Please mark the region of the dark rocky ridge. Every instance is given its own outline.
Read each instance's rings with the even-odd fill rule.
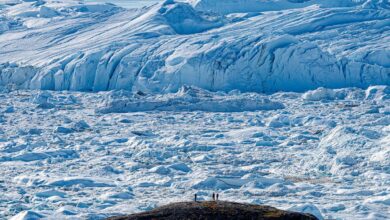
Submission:
[[[221,201],[213,202],[215,201],[208,201],[204,202],[180,202],[162,206],[151,211],[133,214],[127,216],[111,217],[106,220],[153,220],[151,219],[178,220],[182,219],[191,220],[196,220],[200,219],[205,220],[225,220],[229,219],[244,220],[308,220],[316,220],[317,218],[310,214],[287,211],[280,210],[269,206],[255,205]]]

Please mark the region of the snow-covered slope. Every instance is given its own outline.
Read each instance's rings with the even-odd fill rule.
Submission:
[[[0,13],[0,85],[13,84],[23,88],[38,89],[94,91],[116,89],[139,90],[149,92],[175,92],[183,85],[192,85],[211,90],[228,90],[238,89],[244,91],[273,92],[278,90],[291,91],[300,91],[322,86],[336,88],[350,86],[365,87],[372,84],[390,85],[390,13],[388,0],[352,0],[348,1],[302,0],[249,0],[235,1],[199,0],[186,3],[169,0],[153,6],[137,10],[126,10],[110,4],[102,5],[90,3],[84,4],[77,1],[48,1],[22,1],[18,4],[2,5]]]

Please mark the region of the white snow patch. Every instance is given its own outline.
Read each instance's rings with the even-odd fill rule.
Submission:
[[[12,220],[38,220],[44,218],[44,215],[42,215],[36,212],[32,211],[23,211],[19,213],[11,218],[9,219]]]

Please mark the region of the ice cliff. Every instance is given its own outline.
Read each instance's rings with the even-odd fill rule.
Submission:
[[[142,9],[124,9],[111,4],[97,4],[74,1],[26,0],[22,1],[5,1],[0,7],[0,85],[15,85],[22,88],[33,89],[95,91],[119,89],[157,93],[176,92],[184,85],[191,85],[214,91],[221,90],[226,91],[235,90],[260,92],[291,91],[300,91],[321,87],[337,88],[346,87],[365,87],[375,84],[390,85],[390,5],[388,0],[243,0],[204,0],[176,1],[170,0]]]

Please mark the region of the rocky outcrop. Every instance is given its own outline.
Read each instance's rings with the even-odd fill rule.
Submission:
[[[150,211],[126,216],[114,217],[109,218],[108,220],[136,220],[159,219],[185,219],[189,220],[202,219],[212,220],[239,219],[246,220],[250,219],[273,220],[316,220],[317,218],[310,214],[287,211],[280,210],[269,206],[255,205],[221,201],[213,202],[215,201],[207,201],[205,202],[185,202],[175,203],[163,206]]]

